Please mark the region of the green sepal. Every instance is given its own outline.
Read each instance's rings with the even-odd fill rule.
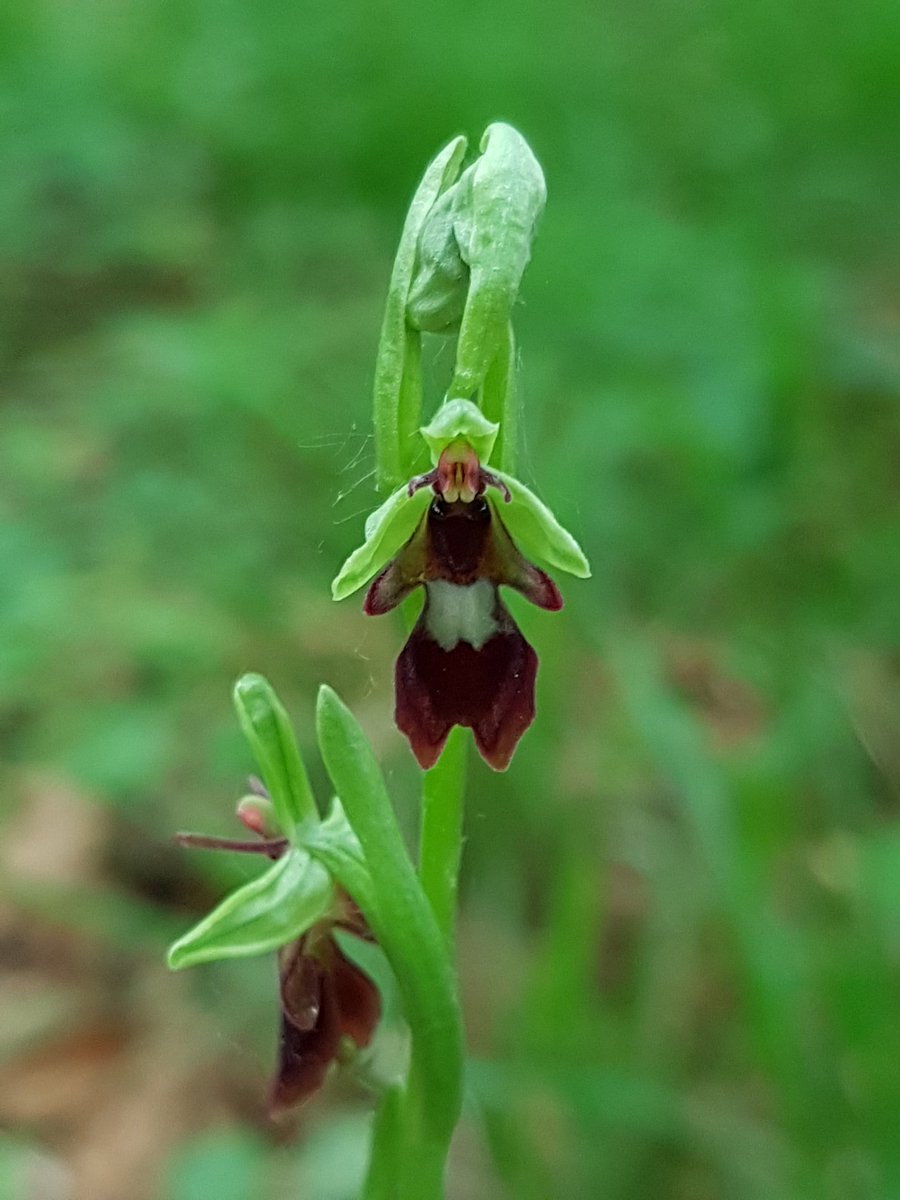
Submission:
[[[297,938],[331,911],[335,898],[335,888],[329,871],[303,848],[294,847],[278,860],[262,875],[231,893],[208,915],[172,945],[167,957],[169,967],[176,970],[203,962],[250,956],[273,951]]]
[[[431,452],[432,461],[436,464],[443,450],[453,441],[463,440],[469,443],[482,463],[489,462],[500,427],[497,423],[490,421],[473,401],[462,398],[451,398],[446,400],[429,424],[420,430]]]
[[[523,484],[513,476],[492,468],[493,473],[508,487],[511,497],[510,503],[495,503],[496,511],[520,551],[529,559],[535,559],[580,578],[589,578],[591,574],[589,562],[575,539],[557,520],[549,508]]]
[[[458,176],[467,143],[464,137],[456,137],[438,154],[426,170],[408,210],[393,267],[376,360],[373,399],[373,417],[376,447],[376,483],[380,491],[395,486],[403,479],[405,439],[418,421],[408,428],[401,422],[401,392],[409,393],[413,383],[404,377],[410,368],[407,344],[410,331],[407,321],[406,307],[414,270],[419,235],[426,218],[440,195],[452,185]]]
[[[454,232],[462,259],[470,268],[469,290],[460,326],[451,394],[470,396],[481,386],[494,359],[506,342],[505,331],[531,251],[536,225],[545,204],[546,188],[541,167],[524,138],[512,126],[495,122],[486,129],[480,145],[481,155],[459,181],[455,210]]]
[[[252,673],[242,676],[236,683],[233,694],[234,703],[242,729],[251,747],[274,805],[279,826],[285,836],[292,838],[297,826],[318,819],[316,804],[289,719],[273,688],[262,675]]]
[[[432,497],[430,489],[423,488],[410,496],[407,484],[403,484],[387,498],[384,503],[367,518],[365,525],[365,542],[348,557],[332,584],[332,595],[335,600],[342,600],[361,587],[389,562],[415,531]]]

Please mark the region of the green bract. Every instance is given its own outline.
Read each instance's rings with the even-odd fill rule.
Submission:
[[[440,196],[456,180],[467,145],[465,137],[457,137],[440,152],[428,167],[412,200],[401,236],[391,277],[376,361],[373,409],[378,470],[377,481],[379,489],[386,490],[397,483],[404,474],[403,434],[415,428],[419,419],[420,390],[418,364],[420,335],[407,321],[407,301],[413,277],[419,238],[426,218]]]
[[[256,757],[262,776],[273,802],[278,824],[285,836],[291,837],[297,826],[316,819],[317,810],[306,772],[285,711],[267,680],[259,674],[247,674],[240,678],[233,691],[234,702],[243,731]]]
[[[217,908],[173,944],[168,953],[168,966],[178,969],[204,962],[259,954],[275,950],[297,938],[329,912],[335,900],[334,884],[327,870],[305,850],[295,847],[274,863],[264,874],[228,895]]]
[[[483,466],[507,486],[512,500],[508,503],[497,503],[496,508],[505,526],[524,554],[580,578],[589,578],[591,573],[588,561],[574,537],[559,523],[549,508],[528,488],[512,475],[491,468],[488,458],[497,435],[498,425],[488,420],[474,402],[458,398],[446,402],[429,425],[420,430],[435,464],[446,447],[463,440],[473,448]],[[410,494],[409,484],[404,484],[366,519],[364,543],[351,554],[332,583],[334,600],[344,599],[369,581],[389,562],[415,531],[431,498],[431,489],[423,488]]]
[[[454,229],[461,256],[470,269],[469,289],[459,331],[452,395],[471,395],[483,385],[487,373],[498,352],[503,349],[503,340],[530,253],[536,227],[547,196],[542,170],[525,139],[511,126],[496,122],[488,127],[481,141],[481,157],[465,172],[458,185],[461,193]]]

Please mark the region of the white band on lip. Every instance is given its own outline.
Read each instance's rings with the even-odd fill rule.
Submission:
[[[426,581],[427,601],[425,622],[428,632],[443,650],[449,651],[460,641],[468,642],[477,652],[497,631],[497,622],[495,617],[496,589],[490,581],[482,579],[466,586],[443,580]]]

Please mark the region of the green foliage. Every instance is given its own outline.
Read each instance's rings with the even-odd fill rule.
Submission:
[[[896,349],[898,6],[886,0],[847,5],[639,4],[402,7],[396,18],[353,3],[302,15],[270,0],[253,5],[149,2],[88,17],[80,5],[10,4],[2,15],[0,212],[3,490],[0,530],[0,724],[4,830],[26,806],[31,777],[48,773],[86,788],[92,805],[128,817],[154,845],[185,824],[226,828],[239,777],[251,764],[227,703],[227,683],[252,664],[272,679],[312,750],[311,695],[326,677],[362,718],[408,817],[416,779],[406,747],[388,728],[391,661],[402,636],[328,599],[328,584],[372,507],[371,367],[399,220],[429,154],[457,129],[475,136],[497,116],[524,130],[552,189],[515,316],[527,398],[518,471],[576,535],[595,568],[592,582],[566,588],[566,624],[522,607],[515,615],[540,652],[539,716],[505,778],[472,777],[459,938],[475,1052],[470,1121],[481,1115],[510,1196],[794,1200],[897,1193],[897,882],[900,530],[895,512],[898,364]],[[131,908],[121,952],[155,961],[174,916],[162,897]],[[272,1027],[271,989],[236,1007],[193,984],[213,1027]],[[446,385],[447,351],[423,338],[427,417]],[[198,855],[189,870],[218,895],[247,872]],[[54,921],[90,928],[90,904],[56,901]],[[278,1185],[225,1165],[217,1176],[279,1198]],[[173,1197],[185,1195],[195,1168],[180,1155],[171,1166]],[[459,1179],[473,1173],[466,1136],[458,1148]],[[318,794],[325,773],[306,752]]]
[[[316,804],[287,714],[267,680],[259,675],[250,674],[242,677],[234,687],[234,700],[240,723],[262,773],[268,792],[272,799],[278,826],[286,836],[293,837],[298,828],[317,819]]]
[[[168,955],[169,966],[176,969],[225,958],[251,956],[272,951],[291,942],[328,914],[334,903],[334,887],[328,872],[312,860],[302,848],[294,847],[256,879],[228,895],[218,907],[172,946]]]

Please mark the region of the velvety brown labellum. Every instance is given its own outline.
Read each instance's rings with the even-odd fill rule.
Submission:
[[[498,598],[497,607],[501,609],[504,628],[477,650],[463,640],[446,652],[428,635],[423,614],[398,659],[395,670],[395,717],[398,728],[405,734],[420,765],[427,769],[435,764],[452,726],[457,724],[472,728],[477,747],[486,761],[496,770],[506,769],[518,742],[535,716],[534,691],[538,662],[536,652],[523,637]]]

